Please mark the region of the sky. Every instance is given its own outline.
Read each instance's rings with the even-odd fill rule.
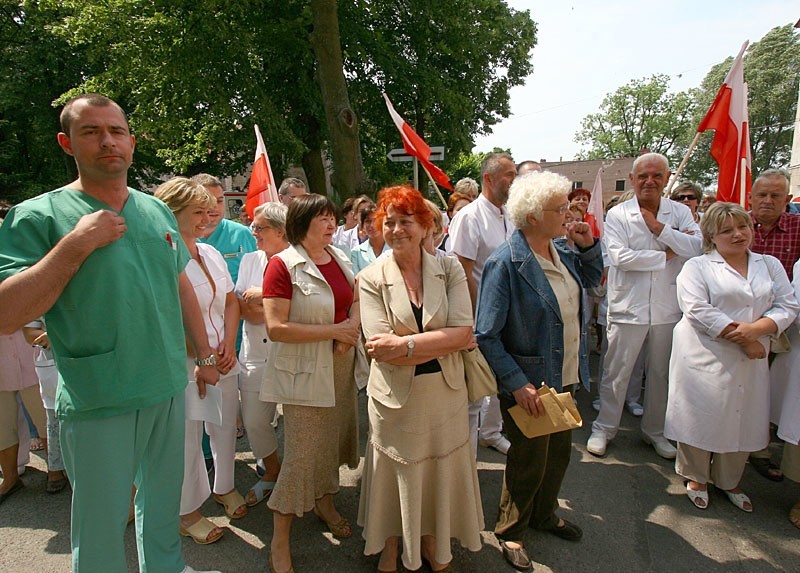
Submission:
[[[800,20],[800,4],[795,0],[759,0],[634,2],[630,0],[594,2],[584,0],[576,1],[509,0],[508,4],[516,10],[529,10],[537,26],[537,43],[532,52],[533,71],[524,84],[511,89],[511,116],[493,127],[493,132],[476,140],[475,152],[491,151],[494,147],[509,148],[517,162],[529,159],[555,161],[573,159],[582,147],[573,140],[585,116],[598,111],[604,96],[630,81],[661,73],[670,75],[672,92],[698,87],[710,68],[729,56],[735,57],[745,40],[759,41],[771,28]]]

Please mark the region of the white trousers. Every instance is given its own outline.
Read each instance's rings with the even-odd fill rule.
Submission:
[[[501,436],[501,432],[503,424],[499,401],[497,395],[493,394],[484,399],[480,414],[480,438],[493,445]]]
[[[626,396],[626,403],[640,403],[642,390],[642,384],[644,373],[647,343],[646,339],[637,359],[632,373]],[[605,335],[601,344],[601,351],[598,363],[598,375],[597,380],[599,389],[599,383],[603,378],[603,370],[608,348],[608,339]]]
[[[663,432],[668,392],[668,377],[672,340],[672,333],[675,323],[660,325],[643,325],[623,324],[611,322],[607,328],[608,347],[600,389],[601,410],[598,416],[592,425],[592,432],[602,432],[610,441],[617,433],[631,376],[646,339],[648,342],[645,355],[647,386],[644,399],[644,413],[641,424],[642,432],[651,439],[663,439]]]
[[[215,468],[214,493],[225,494],[234,489],[234,465],[236,449],[236,419],[239,405],[237,375],[222,377],[217,384],[222,394],[222,426],[205,422],[205,428],[210,438],[210,444]],[[194,420],[186,420],[184,459],[184,476],[181,494],[180,515],[186,515],[198,509],[209,497],[211,490],[202,450],[202,438],[203,422]],[[195,391],[194,382],[190,382],[187,391]]]
[[[275,431],[271,424],[275,416],[276,404],[272,402],[264,402],[259,399],[260,388],[266,369],[266,363],[258,364],[243,364],[239,377],[239,383],[242,418],[255,459],[263,459],[277,450],[277,439]]]

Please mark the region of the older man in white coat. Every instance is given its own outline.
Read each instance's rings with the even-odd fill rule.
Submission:
[[[668,459],[676,458],[676,450],[663,435],[667,399],[668,373],[673,328],[681,316],[676,294],[676,278],[686,259],[702,254],[702,236],[689,208],[663,197],[663,190],[670,176],[669,162],[662,154],[648,153],[636,158],[629,176],[636,196],[609,211],[605,225],[604,241],[610,262],[608,278],[608,347],[600,389],[600,412],[593,424],[586,450],[597,456],[604,456],[608,442],[617,434],[632,369],[646,338],[647,342],[646,376],[647,382],[641,427],[644,441],[653,445],[658,455]]]

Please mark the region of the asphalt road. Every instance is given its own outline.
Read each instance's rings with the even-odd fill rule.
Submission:
[[[800,486],[787,480],[773,484],[748,467],[741,485],[753,500],[755,512],[747,515],[734,507],[721,493],[712,490],[710,506],[705,512],[692,507],[671,462],[661,459],[640,438],[637,419],[625,412],[622,431],[610,445],[606,458],[598,459],[585,452],[585,444],[594,415],[589,394],[580,391],[578,399],[585,426],[575,432],[572,459],[561,493],[561,514],[584,528],[584,539],[574,544],[541,532],[530,531],[526,542],[537,572],[704,572],[800,572],[800,532],[787,521],[788,510],[800,495]],[[69,493],[46,495],[43,459],[34,455],[23,480],[27,487],[0,506],[0,573],[44,573],[69,571]],[[183,547],[187,563],[198,569],[216,569],[226,573],[266,572],[272,518],[265,504],[255,506],[244,519],[230,521],[212,499],[200,509],[227,532],[216,544],[202,547],[184,538]],[[360,528],[347,540],[334,539],[312,513],[294,523],[293,531],[293,556],[295,571],[343,573],[376,571],[377,557],[364,556]],[[483,549],[478,554],[465,551],[455,543],[453,566],[456,572],[509,572],[492,531],[496,519],[505,457],[491,449],[480,448],[478,466],[486,524]],[[342,489],[336,500],[341,513],[355,523],[358,508],[360,470],[342,472]],[[255,481],[254,460],[241,439],[235,477],[242,494]],[[138,571],[133,528],[126,533],[129,571]],[[366,434],[366,415],[362,415],[362,445]],[[366,400],[362,395],[360,405],[365,408]],[[781,449],[774,445],[776,456]]]

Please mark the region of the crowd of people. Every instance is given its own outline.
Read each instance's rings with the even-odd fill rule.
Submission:
[[[684,181],[665,197],[671,169],[665,156],[649,152],[635,159],[630,174],[632,193],[609,202],[603,226],[588,209],[591,192],[529,160],[517,165],[507,153],[487,154],[478,181],[461,179],[443,211],[410,185],[389,186],[372,197],[350,197],[340,207],[295,177],[282,181],[278,202],[257,206],[247,227],[224,217],[223,184],[214,176],[174,177],[148,195],[126,186],[135,143],[122,108],[106,97],[88,93],[65,104],[57,142],[78,164],[78,180],[12,208],[0,228],[0,467],[0,505],[22,488],[20,437],[30,423],[47,450],[47,492],[72,489],[71,535],[73,572],[127,572],[123,533],[135,521],[140,571],[196,573],[182,558],[180,535],[202,545],[216,543],[225,533],[199,511],[211,495],[233,521],[264,500],[274,516],[267,561],[269,572],[291,572],[293,519],[313,511],[334,537],[349,538],[357,531],[336,506],[340,467],[362,468],[358,515],[365,555],[378,555],[377,571],[414,570],[453,571],[452,539],[471,551],[481,550],[484,519],[476,461],[479,447],[490,447],[506,456],[495,531],[504,559],[518,571],[534,569],[524,541],[529,527],[574,542],[583,538],[581,526],[558,515],[558,497],[573,451],[571,429],[531,436],[518,420],[546,416],[544,389],[570,396],[590,390],[589,353],[603,352],[596,415],[586,450],[602,457],[618,432],[624,407],[641,418],[642,439],[662,458],[673,459],[693,507],[707,509],[710,483],[741,511],[753,512],[753,502],[739,485],[748,460],[765,478],[800,480],[800,216],[786,213],[790,187],[784,171],[767,170],[753,182],[750,211],[722,202],[704,206],[701,186]],[[471,402],[465,355],[484,357],[498,390]],[[236,484],[234,466],[240,428],[257,462],[255,484]],[[781,466],[771,461],[769,445],[776,432],[785,445]],[[369,420],[365,452],[359,447],[359,416]],[[359,412],[358,391],[367,392],[367,412]],[[800,501],[788,517],[800,529]],[[282,448],[275,428],[282,413]],[[597,347],[588,343],[594,327]]]

